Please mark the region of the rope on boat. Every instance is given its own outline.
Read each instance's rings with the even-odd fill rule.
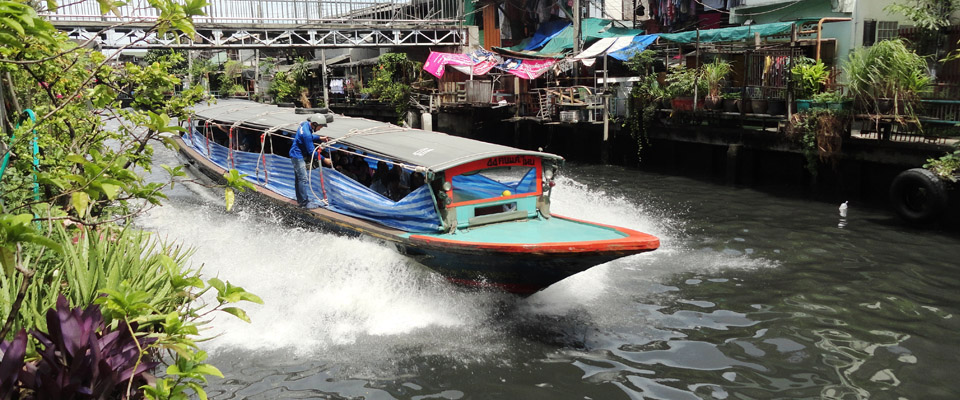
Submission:
[[[204,134],[206,142],[207,157],[210,158],[212,157],[211,153],[210,144],[210,137],[212,133],[209,126],[210,122],[209,118],[208,120],[205,120],[204,129]]]
[[[325,181],[323,173],[322,150],[334,150],[357,155],[376,161],[381,161],[399,166],[404,169],[427,174],[428,168],[423,166],[406,164],[399,161],[378,157],[374,155],[348,151],[333,146],[349,138],[357,136],[368,136],[398,132],[406,132],[413,128],[386,124],[381,126],[376,126],[363,129],[352,129],[344,136],[337,138],[328,138],[327,142],[314,147],[314,151],[310,158],[310,169],[312,169],[314,160],[318,161],[322,196],[313,191],[312,180],[312,174],[307,174],[307,180],[310,191],[313,196],[320,199],[325,206],[329,204],[325,189]],[[265,140],[283,128],[292,124],[280,124],[267,129],[261,136],[261,153],[256,165],[255,176],[259,177],[259,169],[262,161],[264,169],[264,184],[269,183],[269,174],[265,154]],[[285,113],[281,112],[265,112],[248,119],[237,120],[231,126],[228,132],[228,158],[232,168],[236,168],[233,153],[233,132],[248,120],[272,114]],[[211,120],[207,119],[205,123],[205,133],[208,156],[210,153],[209,137],[212,133],[209,126]],[[270,139],[271,153],[273,154],[273,141]],[[229,110],[231,112],[242,111],[242,108]],[[294,139],[283,135],[278,135],[283,138]]]
[[[264,151],[265,147],[265,139],[267,135],[266,133],[261,134],[260,142],[261,146],[260,159],[259,157],[255,172],[255,176],[259,178],[259,172],[260,162],[262,161],[264,168],[264,184],[269,184],[269,171],[268,169]]]
[[[266,138],[271,136],[277,131],[281,129],[284,125],[276,125],[266,130],[261,136],[261,147],[260,156],[257,163],[254,176],[259,177],[259,171],[261,161],[263,163],[265,179],[264,184],[269,183],[269,173],[266,160],[265,153],[265,147],[264,143]],[[273,143],[270,139],[271,150],[271,154],[273,154]]]
[[[234,150],[234,137],[233,133],[236,125],[229,127],[228,134],[228,160],[232,169],[235,169],[235,163],[233,154]]]
[[[323,165],[321,160],[322,154],[322,146],[315,146],[310,158],[310,169],[313,169],[313,160],[316,158],[319,164],[319,171],[321,187],[322,196],[318,196],[316,192],[313,190],[312,181],[312,175],[307,170],[307,185],[314,197],[319,198],[325,207],[329,205],[326,195],[323,172]]]
[[[194,126],[192,120],[193,114],[190,114],[187,119],[188,127],[188,131],[191,144],[192,146],[194,138],[193,134]]]

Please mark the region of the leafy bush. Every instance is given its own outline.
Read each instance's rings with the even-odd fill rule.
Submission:
[[[737,100],[741,99],[741,93],[739,92],[730,92],[726,93],[722,93],[721,97],[726,100]]]
[[[801,150],[806,159],[806,167],[812,176],[818,176],[818,161],[829,162],[835,166],[841,151],[842,145],[841,133],[847,129],[851,118],[849,113],[841,110],[823,109],[812,109],[793,115],[787,130],[788,135],[800,144]]]
[[[120,68],[100,51],[79,46],[44,20],[27,3],[5,2],[0,14],[0,72],[4,73],[5,108],[17,111],[5,114],[4,126],[19,126],[9,137],[9,162],[0,182],[0,264],[0,314],[4,315],[0,338],[14,340],[1,346],[0,397],[69,398],[71,391],[110,399],[109,390],[159,361],[178,366],[156,385],[174,391],[192,390],[203,399],[202,385],[207,375],[219,375],[219,371],[203,362],[206,356],[194,344],[205,315],[219,310],[247,320],[243,311],[227,304],[261,300],[239,288],[213,278],[204,284],[195,272],[185,268],[185,251],[128,236],[119,226],[128,225],[135,216],[164,199],[162,183],[147,182],[137,171],[152,169],[153,145],[174,146],[168,135],[183,131],[170,120],[185,120],[190,106],[202,99],[202,87],[171,94],[181,80],[170,71],[178,64],[176,52],[143,66],[128,64]],[[190,17],[201,14],[205,1],[150,0],[158,16],[153,26],[144,26],[147,36],[177,30],[189,35],[195,34]],[[56,302],[60,295],[83,311],[69,312]],[[25,121],[16,104],[29,106],[37,118]],[[208,305],[201,300],[202,294],[216,290],[217,300]],[[52,379],[63,385],[58,391],[40,392]],[[100,2],[101,10],[117,12],[120,3]],[[133,99],[134,108],[124,108],[118,99],[123,95]],[[32,368],[23,369],[22,355],[29,355]],[[182,173],[179,168],[164,167],[173,178]],[[127,380],[126,388],[149,392]],[[129,361],[135,354],[139,361],[131,368]],[[58,2],[49,0],[46,7],[55,8]],[[36,340],[28,340],[25,331],[30,331]],[[65,228],[69,224],[85,228]]]
[[[812,59],[806,58],[801,58],[791,69],[791,78],[795,85],[795,94],[798,99],[809,99],[821,92],[829,77],[829,71],[824,63],[818,59],[815,63]]]
[[[367,82],[368,86],[362,89],[363,93],[371,94],[382,101],[392,104],[397,114],[398,122],[403,120],[409,107],[412,83],[419,80],[422,64],[408,59],[406,53],[387,53],[380,56],[378,66],[374,69],[373,79]]]
[[[814,103],[841,103],[847,101],[848,99],[842,92],[838,90],[839,91],[829,91],[818,93],[811,98]]]
[[[942,179],[954,182],[958,181],[957,173],[960,172],[960,147],[958,149],[941,157],[936,159],[932,158],[928,159],[926,164],[922,166],[928,169]]]
[[[274,76],[268,89],[268,93],[271,94],[276,102],[292,102],[299,96],[300,90],[291,76],[284,72],[277,72]]]
[[[709,91],[708,95],[715,98],[720,97],[720,92],[721,86],[726,77],[732,70],[732,65],[728,62],[717,57],[713,63],[705,64],[703,67],[702,78]]]
[[[850,55],[845,67],[845,72],[849,80],[848,88],[852,96],[870,106],[877,107],[878,99],[894,99],[895,113],[915,115],[914,106],[921,96],[930,90],[931,77],[927,72],[927,65],[924,59],[906,47],[901,39],[881,41],[873,46],[859,48]],[[900,111],[901,103],[904,109]]]
[[[665,93],[658,82],[653,66],[657,62],[654,51],[646,50],[635,54],[628,60],[627,65],[631,70],[640,76],[640,80],[634,83],[631,89],[628,116],[625,123],[638,146],[638,161],[644,147],[648,144],[648,132],[654,121],[659,104]]]
[[[223,64],[223,71],[219,78],[220,83],[218,87],[222,95],[231,95],[236,93],[235,91],[236,87],[240,87],[242,90],[242,85],[240,85],[239,81],[241,77],[243,66],[239,61],[229,60]]]
[[[142,375],[158,364],[144,350],[157,339],[149,337],[136,338],[133,333],[137,331],[136,323],[129,326],[123,323],[114,329],[107,329],[98,307],[91,305],[84,309],[71,309],[65,297],[60,296],[57,301],[56,308],[48,311],[46,316],[49,333],[35,331],[31,334],[41,345],[40,358],[29,363],[29,367],[20,373],[21,389],[38,399],[61,399],[85,397],[97,399],[124,396],[129,393],[129,389],[136,381],[137,387],[147,382]]]
[[[698,79],[698,70],[683,67],[673,68],[668,74],[666,80],[667,84],[666,93],[670,98],[687,97],[693,97],[695,92],[701,95],[707,93],[707,88],[706,83],[703,79]]]

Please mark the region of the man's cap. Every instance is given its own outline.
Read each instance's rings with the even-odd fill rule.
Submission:
[[[310,116],[307,119],[309,122],[321,125],[322,126],[326,126],[327,124],[327,118],[325,115],[317,113]]]

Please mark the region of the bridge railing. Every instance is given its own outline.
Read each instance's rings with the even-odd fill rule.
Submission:
[[[463,0],[208,0],[209,5],[203,9],[207,15],[194,17],[194,21],[198,26],[227,24],[268,26],[273,25],[302,25],[340,23],[347,24],[365,23],[376,24],[392,23],[425,25],[458,23],[463,18]],[[60,6],[55,12],[44,14],[54,24],[67,24],[77,22],[103,24],[152,21],[159,15],[154,8],[132,4],[120,7],[118,15],[111,13],[101,15],[98,1],[89,0]]]

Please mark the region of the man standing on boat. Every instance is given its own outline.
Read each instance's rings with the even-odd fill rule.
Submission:
[[[295,189],[297,202],[300,207],[311,208],[316,208],[320,206],[315,203],[308,200],[310,191],[306,166],[307,163],[316,153],[324,165],[331,166],[331,161],[319,155],[319,150],[315,153],[315,148],[314,143],[326,141],[328,138],[324,136],[314,135],[314,133],[327,126],[327,119],[325,115],[317,113],[310,116],[307,120],[300,124],[293,141],[289,154],[293,167],[295,175]]]

